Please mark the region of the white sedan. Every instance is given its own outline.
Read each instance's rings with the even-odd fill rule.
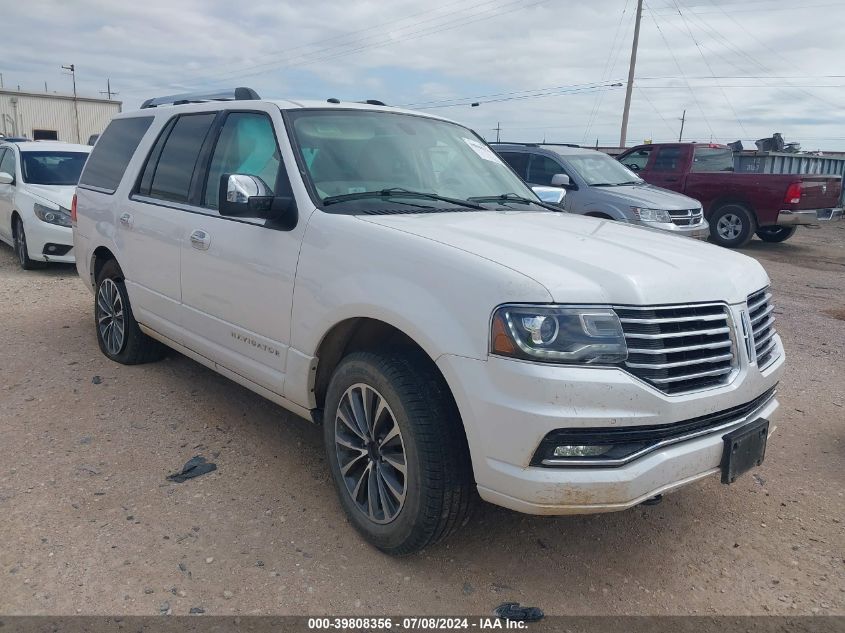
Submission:
[[[70,214],[72,200],[80,174],[91,150],[91,146],[53,142],[34,142],[6,143],[0,142],[0,240],[14,247],[22,268],[26,270],[45,266],[47,262],[74,263],[73,242]]]

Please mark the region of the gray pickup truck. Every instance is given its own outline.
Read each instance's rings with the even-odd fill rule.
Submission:
[[[568,191],[560,205],[568,212],[636,224],[698,239],[706,239],[710,232],[699,202],[684,195],[648,184],[628,168],[602,152],[568,145],[513,143],[491,143],[492,147],[528,184],[561,187]]]

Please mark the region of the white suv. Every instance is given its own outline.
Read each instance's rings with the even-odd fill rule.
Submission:
[[[94,292],[98,343],[107,357],[126,364],[155,360],[169,346],[323,427],[326,452],[340,501],[351,523],[375,546],[394,555],[418,551],[464,523],[475,497],[532,514],[594,513],[629,508],[717,472],[726,484],[762,461],[785,354],[773,324],[767,274],[754,260],[727,250],[609,221],[570,215],[545,206],[476,133],[451,121],[372,103],[266,101],[244,88],[227,101],[220,95],[186,95],[149,101],[141,111],[118,115],[101,136],[82,175],[73,216],[78,271]]]
[[[14,247],[21,267],[26,270],[45,266],[47,262],[74,263],[73,244],[70,217],[70,206],[80,174],[91,150],[89,146],[52,142],[34,142],[6,143],[0,142],[0,239]]]

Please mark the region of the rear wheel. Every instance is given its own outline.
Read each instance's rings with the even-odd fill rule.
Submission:
[[[15,251],[19,262],[20,267],[24,270],[40,269],[46,267],[46,262],[37,261],[29,258],[28,248],[25,231],[22,220],[18,217],[15,217],[13,230],[14,244]]]
[[[365,539],[384,552],[394,555],[412,554],[442,539],[466,522],[474,499],[474,486],[466,441],[457,408],[445,382],[428,357],[412,351],[355,352],[342,360],[331,380],[327,395],[324,422],[324,441],[333,479],[342,506],[349,520]]]
[[[760,227],[756,232],[756,234],[761,240],[772,243],[782,242],[788,240],[795,234],[797,227],[779,226],[767,226],[765,227]]]
[[[98,344],[103,354],[112,360],[126,365],[139,364],[158,360],[163,357],[166,349],[162,344],[143,333],[134,317],[123,279],[122,271],[115,260],[109,260],[103,267],[98,276],[95,297],[95,325]]]
[[[756,227],[756,223],[752,212],[742,204],[734,203],[729,203],[718,208],[712,215],[710,219],[710,226],[711,240],[718,245],[729,248],[739,248],[746,245],[752,239]]]

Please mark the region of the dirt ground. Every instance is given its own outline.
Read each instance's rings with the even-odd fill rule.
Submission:
[[[93,330],[92,298],[70,266],[22,273],[7,246],[0,249],[0,614],[186,614],[195,607],[209,614],[486,614],[506,599],[541,607],[549,614],[845,614],[845,267],[845,222],[823,230],[803,230],[783,245],[753,241],[745,251],[763,263],[772,278],[778,328],[788,351],[788,368],[780,388],[781,410],[764,466],[727,488],[715,476],[667,497],[661,505],[599,516],[535,518],[484,504],[467,527],[449,541],[410,558],[390,559],[363,543],[346,522],[329,481],[319,429],[175,352],[158,364],[128,367],[109,362],[98,350]],[[217,463],[218,471],[180,485],[164,479],[197,453]]]

